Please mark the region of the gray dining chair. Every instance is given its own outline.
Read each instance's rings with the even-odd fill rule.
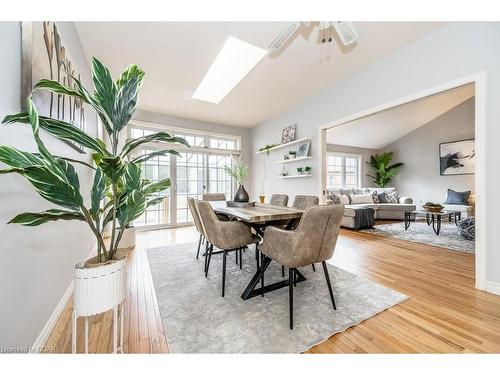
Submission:
[[[225,291],[226,265],[226,259],[229,252],[235,251],[239,253],[240,263],[240,270],[242,267],[242,250],[253,244],[258,244],[260,237],[252,234],[250,227],[239,221],[223,221],[218,218],[209,202],[203,201],[195,201],[196,207],[198,211],[207,239],[210,244],[208,251],[205,272],[206,277],[209,271],[210,261],[213,254],[223,253],[222,288],[222,297],[224,297]],[[214,252],[214,246],[221,250]]]
[[[305,209],[311,206],[318,205],[319,203],[319,199],[317,196],[305,195],[296,195],[293,202],[292,207],[303,209]]]
[[[282,206],[287,206],[289,198],[288,195],[282,194],[274,194],[271,196],[270,203],[271,205]]]
[[[203,201],[226,201],[226,197],[224,193],[204,193],[202,197]]]
[[[199,259],[200,248],[203,240],[204,243],[205,241],[205,236],[202,224],[196,207],[195,200],[194,198],[188,196],[187,200],[188,206],[191,212],[192,217],[197,231],[198,231],[199,235],[198,249],[197,252],[196,259]]]
[[[259,247],[263,258],[268,257],[285,267],[289,268],[289,307],[290,329],[293,329],[293,289],[295,284],[297,268],[320,262],[322,263],[326,281],[333,306],[336,311],[335,300],[326,263],[333,255],[340,229],[340,223],[343,217],[344,209],[343,205],[322,205],[309,207],[304,213],[296,229],[291,231],[284,230],[276,227],[270,227],[265,231],[263,240]],[[262,296],[264,293],[264,267],[261,267],[261,284]]]

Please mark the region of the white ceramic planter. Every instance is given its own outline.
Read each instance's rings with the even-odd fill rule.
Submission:
[[[125,295],[126,275],[126,259],[122,259],[100,266],[89,268],[85,268],[85,260],[75,263],[74,288],[74,311],[77,316],[89,316],[98,314],[117,307],[123,300]]]
[[[131,228],[126,228],[118,245],[119,250],[120,249],[131,249],[135,247],[136,245],[136,231],[135,227],[129,227]],[[118,229],[116,232],[118,236]]]

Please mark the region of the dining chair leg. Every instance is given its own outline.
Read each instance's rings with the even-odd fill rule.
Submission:
[[[325,277],[329,291],[333,306],[334,310],[336,310],[336,305],[335,301],[334,296],[331,285],[328,271],[327,266],[325,261],[322,262]]]
[[[256,244],[255,250],[255,254],[257,269],[259,269],[260,265],[260,260],[258,247]]]
[[[298,286],[297,285],[297,275],[296,270],[294,267],[293,272],[294,280],[293,278],[294,283],[294,287]]]
[[[283,266],[282,265],[281,270],[282,277],[284,277],[285,267]]]
[[[293,293],[294,285],[293,287],[295,277],[295,273],[293,268],[289,268],[289,311],[290,329],[293,329]]]
[[[315,273],[316,269],[315,270],[315,265],[313,262],[312,267],[312,268]]]
[[[238,260],[239,256],[239,252],[237,249],[235,252],[235,261],[238,266],[239,262],[239,258]]]
[[[206,273],[207,265],[208,253],[209,245],[207,240],[205,243],[205,251],[203,255],[204,257],[204,270]]]
[[[239,252],[239,259],[240,271],[242,268],[243,263],[242,256],[243,251],[240,247]]]
[[[196,258],[197,259],[199,259],[200,248],[201,246],[202,236],[200,233],[198,247]]]
[[[213,245],[210,245],[209,250],[207,263],[205,271],[205,276],[206,278],[208,274],[209,266],[210,262],[213,249]]]
[[[261,251],[261,271],[260,275],[261,279],[261,296],[264,297],[264,255]]]
[[[226,269],[226,263],[227,253],[224,249],[223,254],[223,266],[222,283],[222,297],[224,297],[225,293],[225,287]]]

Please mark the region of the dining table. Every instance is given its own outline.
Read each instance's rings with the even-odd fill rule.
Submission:
[[[258,236],[263,240],[265,230],[267,226],[285,223],[285,230],[291,230],[297,224],[305,210],[300,208],[283,206],[278,206],[262,203],[256,203],[252,206],[240,207],[228,206],[227,201],[212,201],[211,204],[217,214],[221,214],[226,216],[233,220],[240,220],[253,228]],[[262,294],[262,289],[257,287],[260,281],[261,273],[267,269],[272,260],[270,257],[264,257],[262,264],[259,264],[258,247],[257,244],[256,252],[257,268],[256,272],[246,287],[241,296],[242,300],[246,300]],[[288,287],[289,283],[289,278],[273,283],[264,286],[263,290],[264,294],[284,287]],[[298,269],[295,282],[297,283],[307,280]]]

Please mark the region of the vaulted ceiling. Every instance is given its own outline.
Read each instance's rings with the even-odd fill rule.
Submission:
[[[358,43],[348,48],[343,47],[335,36],[334,43],[322,45],[318,32],[318,23],[313,22],[309,27],[302,26],[282,50],[267,55],[235,88],[220,104],[213,104],[191,99],[192,94],[209,68],[228,36],[233,36],[260,47],[265,48],[287,24],[286,22],[125,22],[77,22],[76,26],[87,57],[97,57],[110,67],[114,75],[118,75],[128,64],[135,63],[144,69],[147,75],[141,92],[139,109],[235,126],[251,127],[271,119],[313,94],[332,84],[339,79],[442,25],[441,23],[421,22],[354,22],[359,35]]]

